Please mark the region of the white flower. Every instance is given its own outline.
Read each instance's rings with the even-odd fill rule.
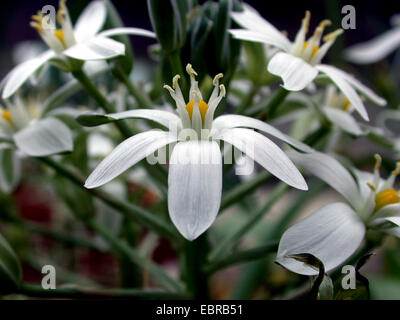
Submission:
[[[69,128],[61,121],[53,117],[42,117],[40,105],[37,101],[22,101],[19,96],[15,96],[13,103],[6,101],[7,109],[0,108],[0,138],[15,144],[17,148],[25,154],[31,156],[46,156],[63,152],[72,151],[73,147],[73,143],[72,134]]]
[[[268,64],[268,70],[269,72],[282,78],[284,88],[291,91],[299,91],[306,87],[321,73],[331,79],[347,98],[364,119],[368,121],[368,115],[361,99],[356,90],[360,91],[363,95],[377,104],[382,105],[386,104],[385,100],[378,96],[371,90],[350,75],[332,66],[320,63],[322,59],[333,44],[337,36],[344,32],[339,29],[325,36],[321,46],[321,38],[325,27],[330,24],[330,20],[323,20],[315,30],[314,34],[309,39],[305,39],[309,26],[310,14],[308,10],[294,41],[292,42],[267,21],[260,16],[253,8],[244,3],[244,12],[232,12],[232,18],[245,29],[234,29],[230,31],[234,38],[243,40],[259,42],[272,45],[280,49],[271,59]]]
[[[52,117],[48,117],[44,118],[41,114],[39,105],[37,101],[31,100],[23,101],[16,95],[13,102],[6,101],[7,109],[0,107],[0,188],[3,192],[8,193],[12,192],[19,183],[21,176],[21,172],[20,159],[21,153],[30,156],[46,156],[62,152],[72,151],[73,147],[73,141],[71,131],[64,123],[57,119]]]
[[[345,52],[345,56],[349,61],[360,64],[364,64],[373,63],[383,59],[392,52],[400,47],[400,14],[393,16],[391,20],[393,27],[392,29],[380,35],[375,38],[364,43],[357,44],[349,48]]]
[[[387,180],[381,178],[379,174],[381,159],[380,155],[375,155],[377,161],[373,174],[356,170],[352,170],[356,179],[336,160],[328,155],[317,152],[306,154],[291,152],[290,157],[295,163],[320,178],[341,194],[348,201],[328,204],[293,226],[286,231],[281,238],[277,256],[277,261],[288,269],[294,272],[307,275],[316,275],[317,271],[293,259],[287,258],[288,255],[300,253],[311,253],[324,263],[326,271],[332,270],[348,259],[357,249],[363,240],[367,229],[370,228],[380,230],[389,234],[400,236],[400,201],[399,192],[394,189],[395,178],[400,173],[400,162]]]
[[[59,9],[57,13],[57,21],[60,27],[56,27],[55,22],[51,21],[50,15],[44,17],[41,11],[32,17],[31,26],[35,28],[39,33],[41,37],[50,49],[32,59],[26,61],[18,65],[12,70],[8,74],[2,82],[0,86],[4,87],[2,95],[4,99],[10,97],[27,79],[48,62],[52,62],[67,70],[71,69],[69,58],[85,61],[88,60],[103,60],[108,59],[125,54],[125,45],[110,38],[108,38],[116,35],[125,34],[139,35],[149,37],[155,37],[154,33],[149,31],[137,28],[117,28],[99,32],[105,22],[106,16],[106,6],[103,0],[93,1],[87,6],[78,19],[74,28],[71,23],[68,11],[64,0],[60,0]]]
[[[172,112],[146,109],[132,110],[103,116],[106,122],[130,118],[140,118],[152,120],[169,129],[169,131],[152,130],[132,136],[116,147],[113,152],[102,161],[88,178],[85,184],[87,188],[99,187],[116,177],[149,155],[169,144],[175,143],[169,163],[168,190],[168,206],[171,219],[177,228],[185,238],[192,240],[196,238],[210,227],[219,212],[222,188],[222,155],[217,141],[222,140],[234,146],[283,181],[290,185],[306,191],[307,186],[301,174],[281,149],[263,135],[247,128],[257,129],[273,136],[301,150],[310,151],[309,147],[289,137],[273,127],[259,120],[237,115],[224,115],[214,119],[214,113],[220,101],[225,95],[225,87],[218,83],[223,74],[219,74],[213,79],[214,89],[207,103],[204,101],[195,78],[196,73],[189,63],[186,68],[191,80],[188,104],[186,103],[178,83],[179,75],[173,77],[173,88],[166,86],[176,104],[179,116]]]

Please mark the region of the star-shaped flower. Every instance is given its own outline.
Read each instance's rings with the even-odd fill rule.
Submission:
[[[305,38],[309,28],[310,12],[307,11],[300,28],[293,42],[290,41],[284,34],[280,32],[271,24],[259,15],[256,10],[244,3],[244,12],[232,12],[232,18],[245,29],[233,29],[229,31],[235,38],[247,41],[253,41],[268,44],[280,49],[271,59],[268,64],[268,70],[269,72],[282,78],[284,88],[291,91],[298,91],[303,89],[314,81],[318,75],[327,76],[340,90],[365,120],[369,119],[364,105],[357,91],[378,105],[385,105],[386,101],[364,85],[352,76],[337,68],[326,64],[321,64],[321,61],[335,41],[336,37],[340,35],[344,30],[339,29],[323,37],[323,42],[321,45],[321,39],[325,28],[332,23],[328,20],[323,20],[315,30],[313,35],[308,39]]]
[[[106,6],[103,0],[93,1],[87,6],[78,19],[74,28],[72,25],[67,8],[65,4],[66,0],[60,0],[59,8],[56,17],[59,27],[51,19],[51,15],[45,15],[40,11],[32,17],[31,26],[37,30],[44,41],[50,49],[36,57],[26,61],[18,65],[8,73],[0,85],[3,89],[2,95],[3,99],[9,98],[16,90],[22,86],[25,81],[45,64],[49,62],[53,63],[70,72],[73,68],[73,59],[84,61],[91,60],[104,60],[125,54],[125,48],[124,44],[109,38],[116,35],[125,34],[139,35],[154,38],[155,36],[153,32],[137,28],[117,28],[99,32],[105,22],[106,16]]]
[[[151,120],[165,127],[168,131],[153,130],[137,134],[129,138],[116,147],[113,152],[102,161],[88,178],[85,185],[88,189],[98,187],[113,179],[146,157],[170,144],[174,144],[169,163],[168,186],[168,208],[171,219],[182,235],[192,241],[209,228],[217,216],[220,205],[222,189],[222,153],[217,142],[222,140],[238,149],[257,162],[272,174],[293,187],[306,190],[307,186],[301,174],[281,149],[267,137],[248,128],[256,129],[273,136],[303,151],[312,151],[309,147],[293,139],[262,121],[239,115],[223,115],[214,119],[214,113],[218,105],[225,95],[225,86],[218,83],[223,74],[218,74],[213,81],[214,88],[207,103],[203,97],[195,78],[197,74],[189,63],[186,68],[191,80],[188,102],[184,97],[178,82],[180,75],[173,77],[173,87],[164,85],[176,103],[178,115],[168,111],[144,109],[126,111],[121,113],[104,115],[83,115],[78,118],[79,122],[95,125],[128,118],[139,118]]]

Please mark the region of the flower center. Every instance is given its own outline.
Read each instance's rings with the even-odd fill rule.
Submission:
[[[204,124],[206,114],[208,109],[208,105],[204,100],[200,100],[198,103],[200,114],[202,118],[203,124]],[[186,105],[186,109],[188,113],[191,120],[192,120],[192,117],[194,105],[195,101],[193,100]]]
[[[64,36],[64,31],[60,29],[59,29],[55,31],[54,34],[57,39],[64,45],[65,45]]]
[[[318,45],[314,45],[311,56],[312,57],[318,52],[319,48],[319,46]],[[309,41],[305,41],[303,47],[303,51],[308,47],[309,43]]]
[[[375,205],[375,210],[378,210],[385,206],[396,203],[400,202],[400,198],[397,192],[393,189],[386,189],[376,194],[375,198],[375,202],[376,206]]]
[[[12,120],[12,117],[10,111],[8,110],[3,110],[1,116],[4,119],[9,122],[13,121]]]
[[[345,101],[342,106],[341,109],[345,111],[349,111],[350,109],[351,102],[350,104],[350,102],[346,97]]]
[[[60,0],[59,5],[59,9],[56,15],[56,21],[52,20],[49,15],[44,15],[42,11],[38,11],[37,14],[32,16],[31,26],[37,30],[47,45],[55,51],[59,53],[75,44],[76,42],[73,29],[68,12],[66,5],[66,0]]]

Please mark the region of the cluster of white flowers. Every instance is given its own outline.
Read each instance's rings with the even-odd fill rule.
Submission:
[[[188,61],[181,61],[187,73],[174,76],[171,85],[164,85],[167,95],[157,100],[154,105],[171,98],[175,103],[169,110],[154,108],[120,108],[111,113],[88,112],[80,115],[78,123],[85,119],[100,119],[98,124],[108,123],[131,119],[149,120],[157,124],[157,129],[147,130],[128,137],[105,156],[88,177],[84,185],[88,189],[100,187],[114,179],[154,153],[169,148],[172,155],[167,159],[168,171],[168,211],[171,220],[181,235],[192,242],[212,226],[220,210],[224,176],[223,161],[226,151],[221,145],[232,147],[290,186],[305,191],[309,188],[298,167],[324,181],[343,196],[347,201],[328,204],[288,229],[281,238],[276,260],[288,269],[301,274],[312,275],[318,271],[290,257],[294,254],[311,253],[323,262],[326,272],[345,262],[360,246],[369,228],[400,237],[400,196],[394,185],[396,177],[400,171],[399,162],[388,179],[380,178],[381,157],[377,154],[374,173],[370,174],[353,168],[347,169],[331,155],[334,151],[332,146],[319,150],[310,146],[279,130],[249,112],[244,115],[232,113],[216,116],[218,107],[230,93],[229,87],[219,83],[225,80],[221,72],[203,83],[197,81],[198,74]],[[243,4],[243,11],[231,12],[231,18],[242,28],[226,30],[233,38],[268,45],[267,68],[258,72],[269,72],[280,85],[290,93],[287,99],[307,100],[307,107],[283,115],[281,120],[296,120],[297,127],[303,130],[298,138],[302,138],[328,123],[329,128],[355,137],[380,133],[378,129],[356,120],[355,110],[365,121],[369,120],[363,97],[380,106],[386,105],[386,101],[350,74],[335,67],[321,62],[343,30],[339,29],[323,36],[325,28],[332,23],[324,19],[307,39],[311,15],[307,10],[298,32],[292,41],[247,4]],[[37,31],[49,49],[36,57],[20,64],[10,71],[1,84],[2,98],[6,99],[5,108],[0,109],[0,151],[9,150],[33,157],[41,157],[73,151],[76,132],[55,113],[42,112],[39,101],[34,103],[15,94],[30,77],[35,75],[45,64],[53,64],[65,72],[80,70],[85,61],[100,60],[107,61],[125,54],[125,45],[110,37],[126,34],[157,38],[153,32],[136,28],[118,28],[101,31],[107,16],[105,1],[92,1],[73,26],[64,0],[60,0],[56,23],[47,20],[41,12],[33,16],[31,24]],[[367,63],[383,58],[400,44],[400,27],[396,23],[394,29],[370,42],[346,50],[346,57],[354,62]],[[9,193],[20,178],[6,187],[4,170],[0,170],[0,186]],[[286,143],[292,150],[281,149],[271,138]],[[92,140],[101,151],[98,131],[94,131]],[[113,141],[109,138],[106,146],[108,151]],[[122,97],[122,104],[129,100]],[[328,80],[329,84],[318,80]]]

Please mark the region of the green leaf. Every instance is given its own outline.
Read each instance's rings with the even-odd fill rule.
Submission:
[[[76,120],[79,123],[83,126],[89,127],[93,127],[109,123],[115,121],[117,119],[100,114],[93,114],[87,113],[89,114],[84,114],[77,117]]]
[[[242,43],[246,57],[246,66],[247,72],[249,76],[253,83],[261,83],[262,79],[267,73],[267,66],[266,53],[263,44],[253,42],[245,41]]]
[[[5,193],[11,193],[16,187],[20,181],[21,175],[20,160],[13,149],[9,148],[0,148],[0,189]]]
[[[177,0],[148,0],[148,9],[152,25],[158,40],[166,54],[175,50],[179,50],[183,45],[186,39],[186,15],[189,8],[187,1]]]
[[[22,271],[21,267],[20,262],[15,253],[4,237],[0,233],[0,293],[9,293],[16,289],[19,285],[21,281],[22,275]]]

